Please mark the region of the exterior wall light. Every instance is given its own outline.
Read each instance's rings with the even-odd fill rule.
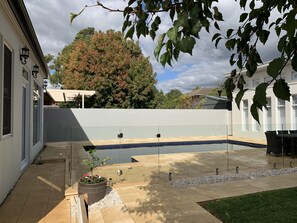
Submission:
[[[22,48],[21,51],[20,57],[21,63],[25,65],[27,62],[28,57],[29,59],[29,50],[26,46]]]
[[[39,73],[39,66],[38,65],[34,65],[32,71],[32,75],[35,79],[36,78],[38,73]]]
[[[46,89],[48,85],[47,81],[45,79],[44,81],[43,88],[46,92]]]

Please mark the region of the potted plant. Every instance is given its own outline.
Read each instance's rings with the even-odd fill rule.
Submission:
[[[108,157],[101,160],[96,154],[96,150],[91,148],[88,152],[89,158],[84,160],[83,159],[83,164],[88,168],[89,172],[87,173],[78,180],[78,195],[82,195],[86,194],[87,196],[87,201],[88,205],[90,205],[100,200],[104,197],[106,193],[107,183],[107,179],[104,177],[98,175],[94,175],[93,171],[96,167],[100,166],[105,165],[108,160],[111,160]]]

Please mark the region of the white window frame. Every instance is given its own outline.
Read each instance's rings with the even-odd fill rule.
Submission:
[[[1,97],[0,101],[1,105],[1,115],[1,123],[0,121],[1,127],[0,126],[1,131],[1,139],[4,139],[9,138],[13,136],[13,127],[14,111],[13,107],[14,103],[13,99],[14,99],[14,51],[12,47],[5,41],[4,41],[2,36],[0,34],[0,53],[2,56],[0,57],[1,59],[1,73],[0,77],[1,85]],[[4,135],[3,130],[4,125],[3,127],[4,122],[3,118],[4,118],[4,72],[4,54],[5,46],[10,50],[11,54],[11,97],[11,102],[10,107],[11,105],[10,112],[10,132]]]
[[[271,101],[272,103],[271,97],[267,97],[267,106],[266,104],[267,109],[264,108],[263,112],[264,118],[263,116],[264,127],[264,131],[271,131],[272,129],[272,108]],[[268,122],[268,114],[270,114],[270,119]]]
[[[295,95],[292,95],[291,106],[291,118],[292,116],[291,124],[292,122],[291,129],[293,130],[297,130],[297,94],[293,94]],[[296,73],[297,75],[297,72]]]
[[[284,100],[281,99],[277,99],[277,130],[281,130],[286,129],[286,108],[285,104],[286,104]],[[282,123],[281,109],[284,109],[284,123]],[[279,103],[282,102],[281,104]]]
[[[249,105],[248,105],[249,103],[247,99],[243,99],[245,100],[242,100],[242,131],[249,131]],[[246,101],[246,105],[245,107],[245,103]]]
[[[33,82],[33,92],[32,90],[33,98],[32,104],[33,120],[33,146],[34,146],[40,142],[41,142],[41,126],[42,122],[41,118],[42,112],[42,95],[41,95],[43,92],[41,87],[35,79]],[[35,119],[34,114],[35,116],[34,105],[34,98],[37,97],[37,111],[36,124],[34,121]],[[36,85],[38,89],[36,91],[35,87]]]

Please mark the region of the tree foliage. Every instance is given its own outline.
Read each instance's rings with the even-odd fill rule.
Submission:
[[[163,96],[162,100],[158,108],[163,109],[188,109],[192,108],[192,99],[190,96],[183,94],[180,90],[176,89],[173,89]]]
[[[79,32],[72,43],[64,48],[57,59],[59,63],[59,73],[62,83],[66,89],[92,90],[96,90],[96,94],[92,97],[88,103],[92,107],[119,108],[153,108],[157,105],[155,101],[157,90],[155,86],[156,82],[156,76],[150,63],[149,58],[145,58],[142,53],[138,43],[125,39],[121,32],[116,32],[112,30],[105,32],[95,32],[93,28],[87,28]]]
[[[296,17],[297,9],[297,0],[235,0],[244,11],[238,18],[238,27],[231,27],[225,32],[221,32],[220,25],[224,22],[223,15],[219,10],[218,0],[205,0],[201,1],[191,0],[175,0],[171,1],[151,0],[129,0],[126,7],[122,9],[112,9],[107,7],[98,1],[95,5],[86,6],[82,11],[76,14],[71,12],[71,22],[88,7],[99,6],[111,12],[119,12],[123,13],[124,20],[122,29],[125,33],[126,38],[133,38],[134,34],[139,38],[141,36],[149,36],[153,39],[157,38],[158,34],[158,44],[154,51],[155,56],[164,67],[166,64],[171,65],[173,60],[178,60],[180,53],[191,53],[202,30],[213,33],[212,41],[216,47],[223,41],[225,46],[230,52],[230,65],[238,67],[232,71],[230,76],[226,81],[224,85],[228,98],[233,99],[233,92],[237,87],[239,91],[235,99],[238,106],[246,90],[244,89],[245,79],[253,77],[259,64],[262,64],[262,60],[258,50],[259,45],[265,45],[272,32],[278,37],[277,49],[279,52],[279,56],[270,62],[266,73],[273,78],[269,83],[260,85],[256,89],[251,108],[251,112],[254,118],[259,121],[257,110],[267,106],[267,101],[263,96],[269,84],[273,84],[273,91],[277,97],[289,101],[290,93],[288,85],[280,76],[285,65],[291,60],[292,68],[297,72],[297,35],[296,31],[297,23]],[[163,33],[157,33],[164,17],[170,18],[171,22],[169,29]],[[274,19],[271,15],[273,11],[278,11],[279,17]]]

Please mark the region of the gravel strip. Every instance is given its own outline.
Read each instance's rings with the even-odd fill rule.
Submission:
[[[247,173],[242,173],[227,175],[215,175],[196,178],[192,178],[175,180],[170,182],[170,185],[174,187],[175,188],[187,187],[199,185],[204,184],[213,184],[223,182],[233,181],[237,180],[252,179],[262,177],[281,175],[284,175],[297,172],[297,167],[292,168],[275,169],[269,170],[263,170],[255,172]]]
[[[91,212],[97,209],[100,209],[114,206],[122,203],[122,201],[116,191],[109,187],[108,186],[105,197],[101,200],[93,204],[88,207],[89,212]]]

